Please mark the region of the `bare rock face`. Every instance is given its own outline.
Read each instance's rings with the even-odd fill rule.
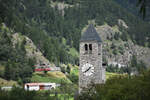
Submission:
[[[118,25],[121,26],[122,26],[127,29],[128,27],[128,26],[122,19],[118,19]]]
[[[54,8],[57,8],[60,12],[63,17],[65,13],[64,9],[66,8],[73,7],[75,5],[70,5],[63,2],[62,3],[60,2],[55,2],[51,1],[51,5],[50,6]]]
[[[115,35],[115,30],[114,32],[111,26],[110,28],[110,26],[106,24],[107,25],[97,26],[96,28],[102,38],[103,42],[105,39],[106,41],[108,37],[109,38],[113,37],[114,33]],[[103,35],[103,33],[104,33],[104,34]]]
[[[49,65],[54,66],[56,65],[52,64],[47,60],[49,59],[46,59],[40,51],[34,44],[31,39],[30,39],[26,36],[24,36],[18,33],[14,33],[16,34],[13,34],[13,39],[12,39],[14,47],[16,47],[14,46],[18,43],[21,44],[24,40],[25,42],[25,44],[24,44],[26,52],[26,56],[30,58],[35,58],[36,62],[36,64],[44,64],[48,65],[51,64]]]
[[[119,30],[119,26],[116,25],[112,27],[106,24],[101,26],[96,26],[96,29],[100,36],[103,42],[103,56],[108,62],[108,64],[119,65],[119,67],[123,67],[128,65],[131,60],[132,56],[134,55],[136,56],[138,61],[142,60],[147,66],[148,67],[150,67],[150,48],[143,47],[135,44],[130,40],[126,41],[122,41],[121,39],[116,40],[114,39],[114,35],[117,33],[122,34],[121,30],[120,32]],[[128,28],[128,27],[124,21],[119,19],[118,22],[118,24],[123,26],[124,28]]]

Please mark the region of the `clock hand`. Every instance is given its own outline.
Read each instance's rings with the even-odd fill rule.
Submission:
[[[91,69],[91,67],[90,67],[83,73],[85,73]]]

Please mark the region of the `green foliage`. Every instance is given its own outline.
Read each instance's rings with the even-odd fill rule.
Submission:
[[[118,48],[120,53],[123,55],[124,53],[124,47],[123,46],[119,46],[119,48]]]
[[[145,63],[143,61],[139,61],[138,63],[136,56],[134,55],[133,55],[129,66],[130,70],[136,69],[139,73],[143,73],[143,71],[147,69]]]
[[[11,34],[10,30],[6,27],[4,26],[6,25],[2,25],[0,28],[1,31],[0,32],[0,61],[7,62],[5,63],[4,64],[5,68],[4,72],[4,76],[3,74],[2,77],[8,80],[18,80],[20,77],[24,83],[25,82],[28,80],[27,78],[31,77],[33,70],[32,71],[32,66],[34,62],[32,59],[29,59],[25,57],[26,52],[24,46],[24,42],[23,42],[19,45],[20,44],[16,44],[16,45],[14,48],[12,43],[11,40]]]
[[[99,25],[101,25],[105,23],[105,22],[112,26],[117,24],[119,18],[125,21],[129,27],[127,30],[120,30],[124,33],[120,36],[119,37],[117,33],[114,38],[117,39],[121,36],[122,40],[127,41],[130,37],[136,43],[140,45],[146,46],[150,46],[150,42],[147,38],[149,35],[149,24],[145,22],[142,21],[135,16],[128,12],[114,1],[115,0],[94,0],[91,4],[91,0],[54,0],[52,1],[63,2],[73,5],[72,7],[65,8],[64,11],[64,15],[63,17],[61,11],[59,11],[57,7],[51,7],[51,0],[36,0],[28,1],[24,0],[20,1],[14,0],[13,2],[9,0],[6,1],[2,0],[0,2],[1,9],[0,12],[0,19],[1,21],[6,23],[9,27],[13,29],[17,32],[21,32],[22,34],[26,35],[33,40],[33,41],[47,59],[56,64],[59,65],[60,62],[65,64],[70,63],[79,65],[79,59],[77,54],[75,54],[79,49],[79,40],[81,36],[81,31],[85,25],[87,25],[88,20],[95,19],[95,22]],[[64,45],[63,39],[65,38],[66,42]],[[69,51],[68,47],[71,48],[75,48],[74,50],[70,49]],[[73,55],[77,55],[76,57]],[[78,4],[79,6],[76,5]]]
[[[138,72],[140,75],[142,73],[147,69],[145,63],[142,61],[137,61],[137,59],[135,55],[132,56],[132,57],[129,65],[121,67],[120,69],[117,64],[116,66],[113,65],[109,65],[106,67],[106,71],[109,72],[118,73],[122,73],[123,74],[124,73],[128,73],[128,75],[131,75],[132,72]]]
[[[57,89],[53,90],[45,91],[26,91],[22,88],[17,87],[13,87],[12,90],[8,91],[2,90],[0,87],[0,99],[3,100],[21,100],[19,99],[24,100],[74,100],[73,97],[75,92],[77,88],[77,87],[71,84],[66,84],[68,85],[63,85]],[[73,87],[75,88],[72,88]]]
[[[148,71],[139,76],[134,76],[131,78],[130,79],[126,76],[122,76],[110,78],[111,79],[107,80],[105,84],[101,85],[94,85],[94,86],[91,90],[91,88],[87,91],[80,95],[79,100],[149,100],[150,96],[150,85],[149,87],[150,78],[149,80],[150,75],[150,71]]]
[[[13,87],[14,88],[10,91],[5,91],[0,89],[0,99],[3,100],[57,100],[56,97],[50,96],[50,94],[47,90],[47,92],[43,92],[29,91],[25,91],[23,88]]]
[[[116,32],[114,36],[115,41],[116,40],[119,40],[120,34],[121,33]]]
[[[67,78],[62,76],[62,74],[58,75],[60,76],[49,75],[49,72],[45,73],[47,74],[43,73],[33,73],[31,80],[31,82],[49,82],[56,83],[60,84],[62,81],[66,83],[71,83],[71,81]],[[58,74],[60,73],[55,73]]]
[[[136,67],[137,65],[137,59],[135,55],[132,56],[130,67],[131,66],[132,67]]]
[[[114,55],[117,55],[118,54],[118,50],[116,49],[114,49],[113,52]]]
[[[118,65],[114,66],[112,65],[108,65],[106,68],[106,70],[107,72],[120,73],[122,74],[127,72],[129,68],[127,66],[119,68]]]
[[[149,5],[150,7],[149,2],[150,4],[149,0],[131,0],[133,1],[129,0],[114,0],[116,1],[126,8],[135,15],[139,15],[140,12],[140,16],[138,16],[142,18],[146,21],[149,21],[149,14],[150,16],[149,9]]]
[[[59,67],[61,68],[61,72],[65,73],[66,71],[65,67]]]
[[[128,41],[128,32],[129,34],[128,30],[127,30],[122,26],[120,26],[120,30],[122,33],[120,37],[123,41]]]
[[[111,49],[115,49],[116,47],[117,46],[113,43],[112,42]]]
[[[68,65],[66,69],[66,72],[70,74],[71,69],[69,65]]]
[[[73,83],[77,85],[78,83],[78,79],[79,81],[78,76],[79,75],[71,74],[67,76],[72,82]]]
[[[70,68],[70,72],[67,76],[68,79],[71,80],[72,83],[78,85],[78,82],[79,78],[78,80],[79,73],[78,66],[73,66],[71,67]]]
[[[113,37],[116,39],[120,38],[124,41],[126,41],[130,38],[137,44],[144,46],[150,46],[150,39],[147,39],[150,35],[148,34],[150,30],[147,22],[142,21],[139,18],[128,12],[113,0],[94,0],[91,4],[91,0],[54,0],[52,1],[64,2],[68,4],[75,5],[64,9],[64,15],[63,17],[61,11],[59,11],[57,7],[51,7],[50,0],[32,0],[28,1],[24,0],[19,1],[17,0],[0,0],[0,22],[4,22],[10,28],[16,32],[20,32],[25,35],[32,39],[36,45],[44,55],[50,62],[54,62],[57,66],[61,63],[65,63],[79,64],[79,60],[77,51],[79,51],[79,40],[81,36],[81,31],[86,24],[87,26],[88,20],[95,19],[96,24],[101,25],[105,23],[105,22],[112,26],[117,24],[119,18],[125,21],[129,27],[127,30],[122,27],[119,28],[122,33],[121,36],[117,34]],[[11,34],[10,30],[4,28],[0,30],[0,61],[9,62],[4,66],[6,66],[5,71],[3,77],[7,79],[12,79],[17,80],[21,77],[23,82],[28,81],[31,76],[33,70],[32,66],[34,61],[26,58],[25,55],[26,52],[24,47],[25,41],[23,41],[21,45],[17,43],[14,50],[11,41]],[[117,52],[114,44],[112,44],[113,54],[117,54],[118,52],[123,53],[122,48]],[[79,4],[78,6],[74,4]],[[63,41],[65,38],[65,42]],[[64,72],[67,70],[63,71]],[[70,76],[73,77],[75,76]]]

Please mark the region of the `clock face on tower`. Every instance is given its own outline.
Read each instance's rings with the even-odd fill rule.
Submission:
[[[86,76],[91,76],[94,72],[94,68],[92,64],[87,63],[83,65],[82,70],[83,74]]]

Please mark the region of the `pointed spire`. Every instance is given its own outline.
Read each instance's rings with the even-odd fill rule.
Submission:
[[[81,41],[80,39],[81,42],[88,41],[93,41],[102,42],[102,41],[96,30],[93,25],[94,24],[90,24],[85,33],[81,36]]]

